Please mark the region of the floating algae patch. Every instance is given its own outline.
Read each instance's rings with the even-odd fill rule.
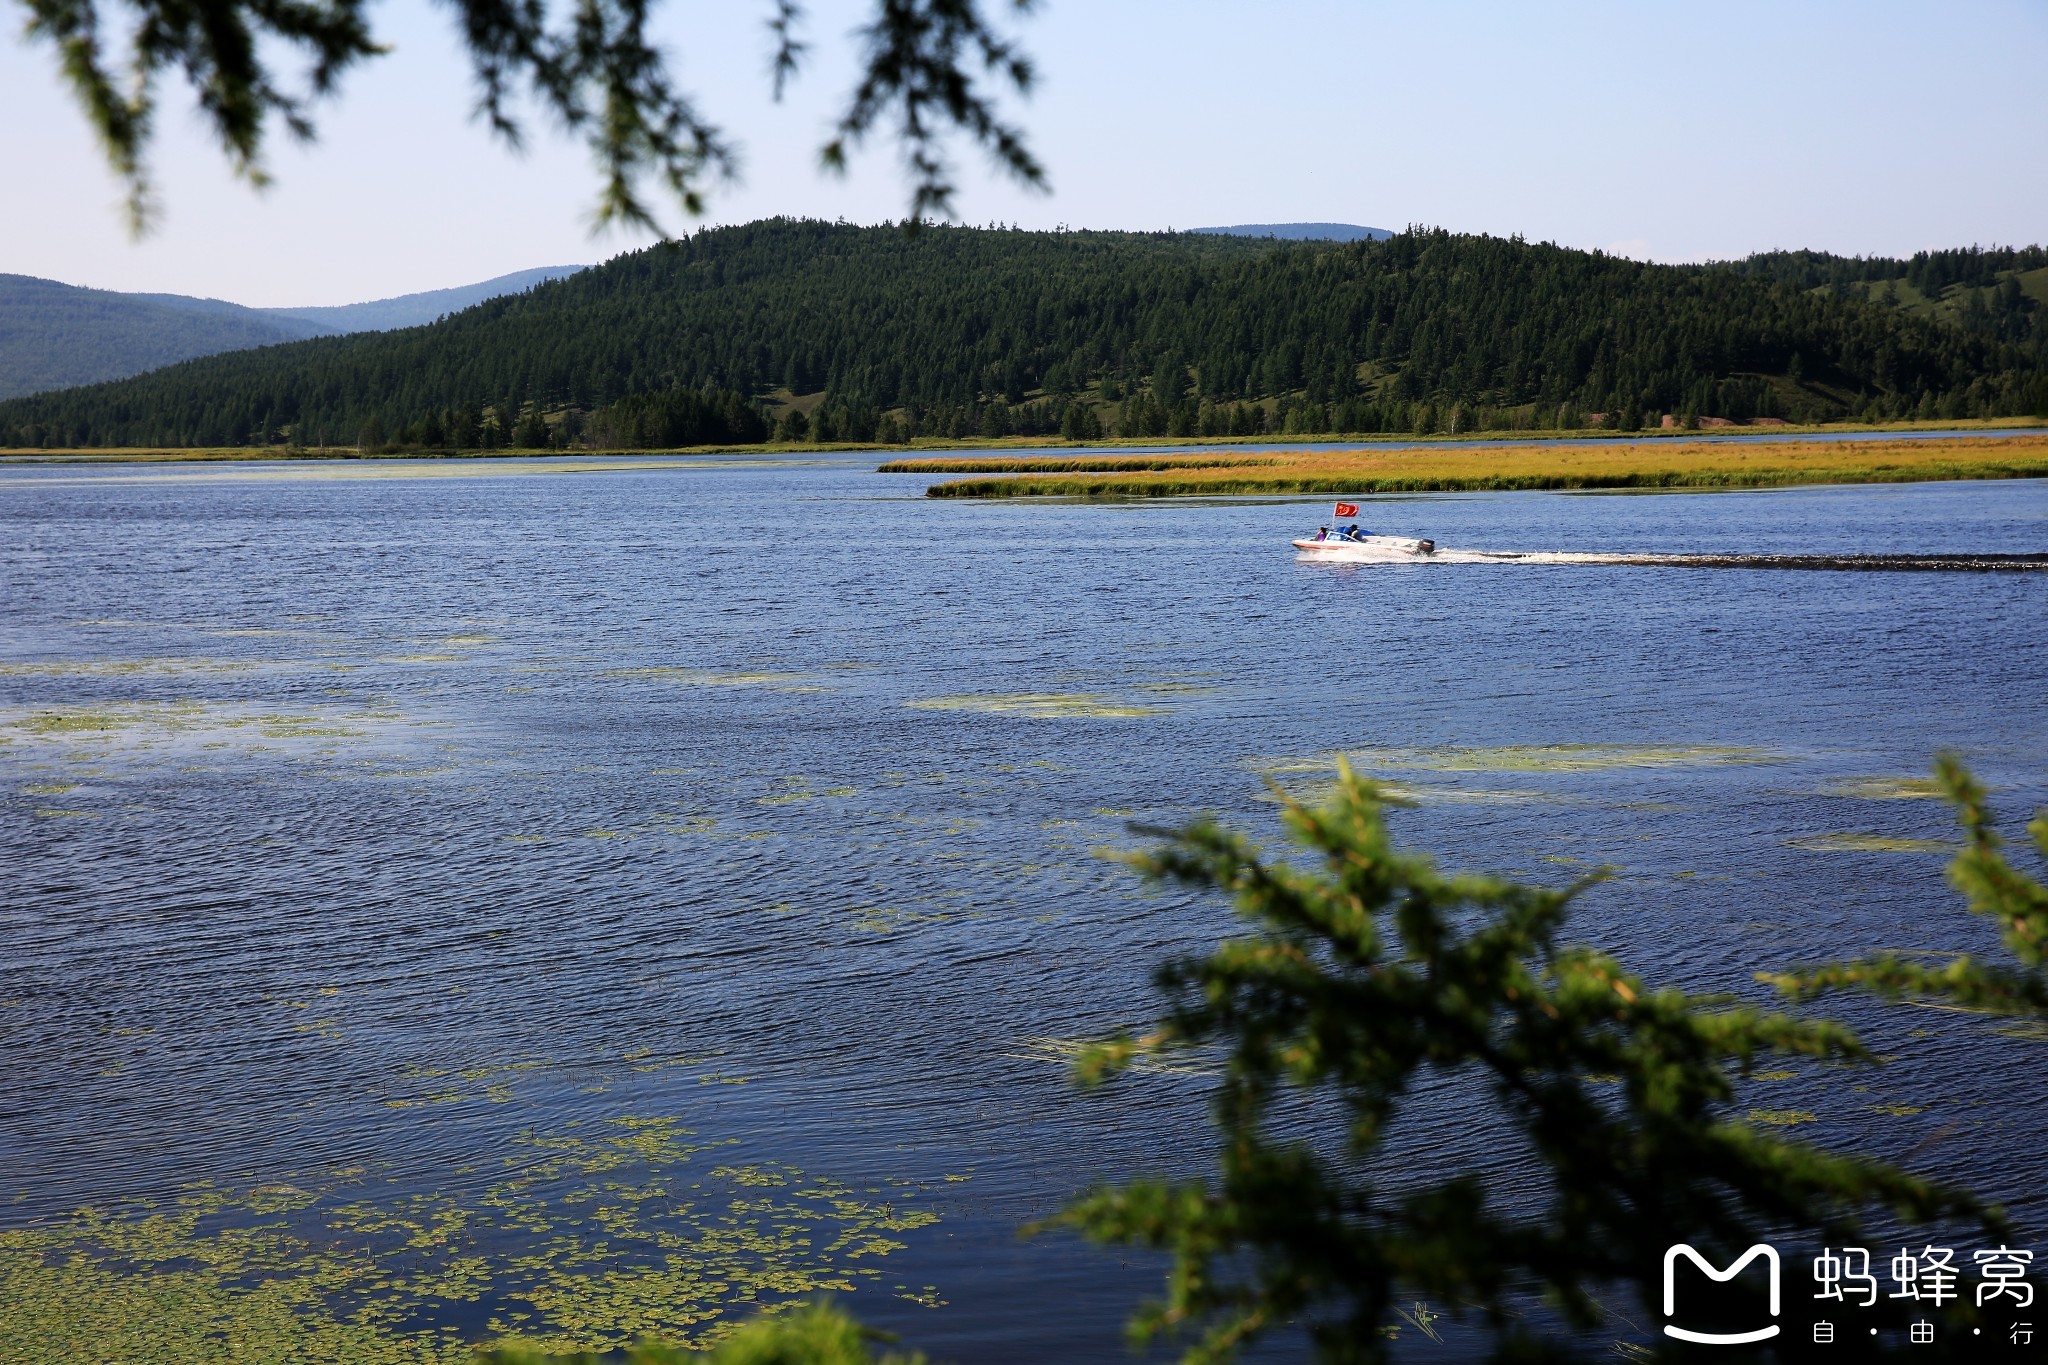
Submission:
[[[140,676],[171,677],[246,673],[257,669],[295,666],[285,661],[259,661],[196,657],[58,660],[23,660],[0,662],[0,676],[26,677],[101,678]]]
[[[1157,696],[1177,696],[1194,697],[1211,695],[1219,690],[1215,685],[1175,681],[1139,683],[1136,690]]]
[[[1833,832],[1786,840],[1786,846],[1817,852],[1869,852],[1950,854],[1956,850],[1953,844],[1939,840],[1912,838],[1853,832]]]
[[[1751,747],[1692,745],[1580,744],[1429,749],[1373,748],[1346,751],[1343,756],[1358,768],[1370,767],[1451,772],[1511,772],[1556,773],[1596,772],[1637,768],[1678,768],[1765,764],[1787,761],[1783,755]]]
[[[1091,1048],[1100,1043],[1100,1039],[1029,1036],[1015,1040],[996,1055],[1010,1059],[1051,1063],[1070,1068]],[[1222,1075],[1221,1057],[1205,1057],[1200,1053],[1189,1051],[1166,1057],[1143,1052],[1133,1058],[1126,1070],[1135,1074],[1206,1078]]]
[[[2001,1036],[2030,1041],[2048,1041],[2048,1022],[2029,1020],[1999,1026],[1991,1031]]]
[[[1503,788],[1467,788],[1441,784],[1421,785],[1376,781],[1372,784],[1385,797],[1395,801],[1417,804],[1496,804],[1563,803],[1571,799],[1554,793],[1529,789]],[[1336,796],[1340,785],[1334,777],[1319,780],[1279,784],[1287,797],[1306,805],[1323,804]],[[1253,799],[1277,804],[1282,798],[1269,791]]]
[[[282,628],[216,625],[203,623],[104,618],[79,620],[72,623],[75,627],[179,631],[219,638],[251,638],[296,637],[333,638],[331,632],[307,629],[303,626]],[[301,622],[327,621],[333,618],[321,616],[294,616],[285,619]]]
[[[714,1164],[703,1157],[730,1144],[703,1141],[671,1117],[624,1117],[563,1132],[523,1135],[503,1160],[502,1178],[475,1193],[370,1194],[359,1171],[272,1179],[245,1189],[198,1183],[170,1201],[83,1209],[64,1219],[0,1233],[0,1362],[13,1365],[84,1359],[114,1365],[198,1365],[226,1360],[290,1361],[308,1365],[449,1365],[471,1361],[474,1337],[510,1338],[548,1352],[615,1351],[646,1335],[701,1349],[759,1310],[821,1293],[893,1289],[876,1262],[907,1245],[901,1237],[938,1220],[915,1204],[920,1188],[896,1183],[882,1199],[779,1162]]]
[[[755,800],[754,804],[766,807],[789,805],[816,800],[841,798],[857,795],[857,789],[849,786],[838,786],[823,788],[814,786],[808,778],[799,775],[775,779],[778,790]]]
[[[1408,782],[1392,780],[1374,773],[1369,768],[1477,772],[1517,770],[1505,763],[1491,767],[1475,763],[1439,764],[1408,761],[1407,756],[1420,751],[1370,750],[1294,757],[1246,760],[1244,766],[1280,788],[1286,797],[1311,805],[1333,798],[1339,787],[1336,771],[1340,761],[1348,762],[1385,797],[1396,802],[1478,804],[1572,803],[1580,799],[1553,791],[1530,788],[1465,786],[1452,781]],[[1283,797],[1270,791],[1254,799],[1278,803]],[[1503,751],[1475,750],[1456,752],[1490,754]]]
[[[640,667],[607,671],[600,677],[664,681],[696,686],[759,686],[786,688],[807,682],[808,675],[798,672],[766,670],[744,670],[728,671],[673,667]],[[804,690],[819,690],[813,686]]]
[[[1167,714],[1163,707],[1115,701],[1097,693],[1013,693],[1009,694],[968,694],[919,699],[904,704],[915,709],[970,712],[1041,719],[1146,717]]]
[[[1769,1109],[1753,1108],[1748,1111],[1747,1118],[1750,1123],[1769,1126],[1792,1126],[1817,1121],[1818,1116],[1810,1111],[1787,1109]]]
[[[1320,754],[1315,756],[1257,759],[1247,759],[1244,765],[1259,773],[1270,776],[1281,776],[1292,773],[1327,773],[1334,770],[1339,757],[1335,754]]]
[[[1938,800],[1942,798],[1941,789],[1935,779],[1918,777],[1868,776],[1837,779],[1824,783],[1820,790],[1823,795],[1875,801],[1916,800]]]
[[[170,702],[133,702],[90,705],[0,706],[0,743],[31,743],[122,752],[183,749],[265,751],[273,741],[320,740],[358,741],[381,739],[432,724],[387,711],[354,710],[328,705],[302,706],[289,711],[271,711],[247,704],[185,700]]]
[[[849,927],[858,932],[872,934],[889,934],[921,924],[946,922],[954,916],[947,910],[919,911],[905,906],[875,903],[861,903],[845,907],[842,912]]]

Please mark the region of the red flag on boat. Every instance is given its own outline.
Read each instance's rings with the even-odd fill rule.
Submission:
[[[1335,507],[1334,514],[1335,518],[1356,518],[1359,514],[1359,510],[1356,504],[1345,502],[1338,502]]]

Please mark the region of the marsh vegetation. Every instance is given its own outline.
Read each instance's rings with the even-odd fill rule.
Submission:
[[[1304,448],[1257,461],[1187,457],[1168,466],[1129,470],[1117,461],[991,459],[984,467],[1008,477],[948,480],[926,490],[931,497],[1158,497],[1304,493],[1359,494],[1422,491],[1754,487],[1818,484],[1899,483],[1935,480],[2036,478],[2048,476],[2048,435],[2012,435],[1959,440],[1859,441],[1852,444],[1789,442],[1682,442],[1471,446],[1397,450]],[[891,472],[970,472],[967,461],[901,461],[882,467]]]

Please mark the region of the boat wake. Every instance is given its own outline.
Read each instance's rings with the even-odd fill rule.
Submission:
[[[1893,572],[2048,572],[2048,553],[1850,554],[1676,554],[1662,553],[1518,552],[1441,548],[1425,556],[1350,545],[1319,546],[1313,551],[1303,551],[1302,560],[1351,564],[1519,564]]]

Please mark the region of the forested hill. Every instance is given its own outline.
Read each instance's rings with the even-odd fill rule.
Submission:
[[[2008,414],[2043,402],[2048,348],[1830,287],[1727,267],[1652,265],[1546,245],[1418,229],[1380,242],[1308,243],[1208,234],[1046,233],[936,226],[920,232],[772,219],[698,234],[408,331],[323,339],[194,361],[137,378],[0,404],[0,443],[30,445],[384,444],[667,444],[805,434],[864,439],[873,435],[1064,430],[1065,434],[1430,429],[1575,421],[1594,411],[1623,426],[1663,412],[1710,418]],[[2032,317],[2041,303],[2022,288],[2018,309]]]
[[[1909,259],[1848,257],[1809,251],[1766,252],[1718,268],[1803,289],[1824,289],[1843,299],[1878,302],[1946,322],[1982,336],[2026,347],[2038,356],[2048,351],[2048,248],[2037,246],[2023,248],[1975,247],[1918,253]]]

